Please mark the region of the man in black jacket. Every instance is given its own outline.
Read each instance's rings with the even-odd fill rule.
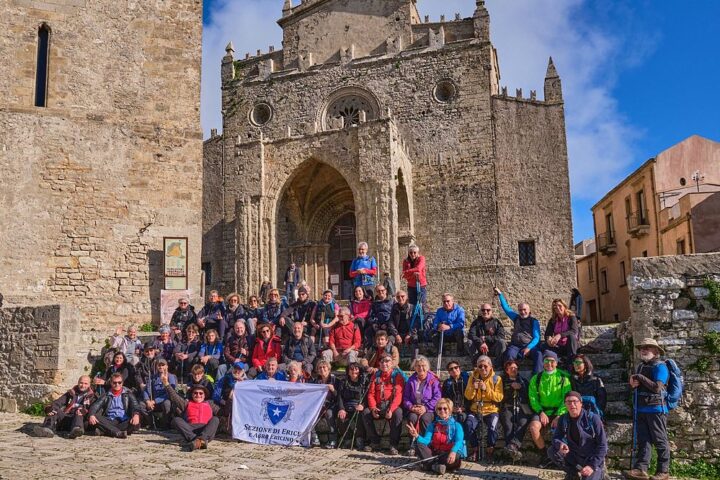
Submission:
[[[95,400],[95,394],[90,387],[90,376],[84,375],[78,379],[78,384],[69,390],[46,408],[47,415],[42,426],[36,426],[34,430],[35,436],[46,437],[51,437],[59,431],[69,431],[68,438],[74,439],[84,434],[84,420],[90,406]]]
[[[490,304],[486,303],[480,306],[480,313],[471,325],[468,331],[468,337],[471,342],[471,349],[473,353],[473,364],[480,355],[489,355],[493,360],[493,369],[500,370],[502,363],[502,355],[506,349],[505,330],[500,320],[493,316],[492,307]]]
[[[299,322],[303,325],[306,334],[310,335],[311,331],[311,316],[316,304],[314,301],[310,300],[307,288],[303,286],[298,288],[298,299],[282,312],[281,317],[285,319],[287,325],[292,325]]]
[[[292,334],[283,347],[282,363],[287,366],[292,361],[297,361],[301,363],[308,377],[313,373],[314,368],[313,363],[316,358],[316,348],[315,344],[308,335],[304,334],[304,328],[301,322],[293,323]]]
[[[110,380],[110,390],[100,397],[89,409],[88,423],[96,427],[96,432],[101,432],[112,437],[124,439],[139,428],[140,422],[140,407],[135,397],[131,391],[123,386],[122,374],[114,373]]]

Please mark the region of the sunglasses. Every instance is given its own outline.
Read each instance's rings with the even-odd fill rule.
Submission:
[[[555,359],[551,358],[547,358],[543,360],[543,363],[556,363],[557,361]]]
[[[203,396],[205,395],[204,392],[198,391],[194,392],[193,391],[193,396]]]
[[[489,309],[481,309],[481,312],[490,312],[493,310]]]
[[[445,407],[439,407],[435,410],[440,411],[449,411],[449,408]]]
[[[447,368],[449,369],[447,370],[458,370],[461,368],[458,366],[452,366]]]
[[[572,364],[576,365],[580,365],[584,363],[582,360],[576,360],[572,362],[574,363]]]
[[[115,382],[111,382],[112,385],[121,385],[124,383],[121,381],[117,381]]]

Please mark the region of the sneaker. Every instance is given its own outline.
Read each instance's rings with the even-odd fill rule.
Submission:
[[[69,440],[70,439],[75,439],[83,435],[84,433],[83,429],[80,427],[74,427],[68,435]]]
[[[546,456],[542,458],[538,464],[538,468],[543,469],[547,469],[553,466],[554,466],[554,462],[548,457]]]
[[[33,432],[36,437],[39,437],[50,438],[54,436],[54,434],[53,430],[47,427],[40,426],[36,426],[33,428]]]
[[[368,453],[373,452],[373,446],[369,444],[363,447],[362,450],[363,451]]]
[[[650,478],[647,472],[643,471],[639,469],[633,469],[629,470],[623,471],[623,475],[628,479],[633,480],[649,480]]]
[[[123,431],[120,431],[115,434],[115,438],[120,439],[127,439],[128,435],[127,432]]]
[[[510,458],[515,462],[521,459],[522,457],[522,453],[521,453],[516,445],[511,443],[505,449],[505,451]]]
[[[444,464],[434,464],[432,467],[432,471],[438,474],[439,475],[444,475],[446,472],[446,465]]]
[[[661,473],[660,472],[650,477],[650,480],[669,480],[669,475],[667,472]]]
[[[416,452],[414,448],[409,448],[406,453],[407,457],[408,456],[414,457]]]
[[[313,435],[311,439],[311,447],[320,447],[321,445],[320,441],[317,435]]]
[[[388,451],[388,454],[394,456],[399,455],[399,452],[397,448],[391,446]]]
[[[336,447],[336,443],[334,440],[330,440],[329,442],[325,444],[324,448],[327,449],[335,449]]]

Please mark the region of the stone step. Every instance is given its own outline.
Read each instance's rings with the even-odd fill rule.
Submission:
[[[598,353],[596,354],[586,354],[587,357],[591,362],[596,370],[603,368],[608,368],[612,367],[616,368],[620,368],[625,366],[625,360],[622,353]]]
[[[630,418],[632,415],[632,409],[630,404],[626,401],[608,401],[606,408],[605,415],[611,417]]]
[[[581,333],[581,340],[592,340],[598,338],[615,338],[617,329],[620,324],[607,324],[605,325],[583,325]]]

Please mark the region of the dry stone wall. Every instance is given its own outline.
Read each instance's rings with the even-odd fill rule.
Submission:
[[[633,271],[628,280],[632,313],[626,336],[636,344],[646,337],[653,337],[666,349],[666,357],[675,359],[684,373],[685,391],[681,406],[670,414],[668,422],[676,459],[688,458],[714,461],[720,457],[720,426],[717,421],[720,410],[720,253],[680,256],[670,256],[633,259]]]

